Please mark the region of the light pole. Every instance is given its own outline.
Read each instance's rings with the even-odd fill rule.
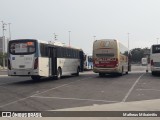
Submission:
[[[69,33],[69,48],[70,46],[70,32],[72,31],[68,31]]]
[[[127,33],[128,37],[128,52],[129,50],[129,37],[130,33]]]
[[[158,43],[159,37],[158,39],[157,37],[157,45]]]
[[[4,32],[6,29],[5,30],[5,25],[8,25],[6,24],[2,21],[1,20],[2,24],[2,38],[3,50],[2,48],[3,54],[3,70],[5,67],[5,55],[4,57],[5,53],[5,39]]]
[[[9,27],[9,42],[11,39],[11,32],[10,27],[11,23],[8,23]]]
[[[54,38],[55,42],[57,40],[57,36],[59,36],[54,33]]]

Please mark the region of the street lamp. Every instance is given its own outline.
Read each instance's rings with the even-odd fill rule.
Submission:
[[[159,37],[158,39],[157,37],[157,45],[158,43]]]
[[[69,48],[70,46],[70,32],[72,31],[68,31],[69,33]]]
[[[128,34],[128,52],[129,50],[129,37],[130,33],[126,33]]]
[[[55,42],[57,40],[57,36],[59,36],[54,33],[54,38]]]
[[[9,42],[11,39],[11,32],[10,27],[11,23],[8,23],[9,27]]]

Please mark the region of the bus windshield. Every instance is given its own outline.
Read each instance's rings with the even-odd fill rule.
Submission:
[[[31,54],[35,53],[35,41],[29,41],[25,40],[27,41],[13,41],[9,43],[9,52],[12,54],[17,54],[15,55],[22,54]]]
[[[102,58],[114,57],[114,53],[108,53],[106,54],[96,54],[97,57],[104,57]]]
[[[160,53],[160,45],[153,45],[152,48],[152,53]]]

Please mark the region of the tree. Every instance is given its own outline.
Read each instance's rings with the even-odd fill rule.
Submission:
[[[4,65],[3,64],[3,54],[4,53],[0,52],[0,66]]]
[[[141,63],[141,59],[144,57],[146,57],[146,53],[145,55],[146,51],[150,51],[150,49],[146,47],[147,48],[140,49],[142,48],[135,48],[131,50],[132,58],[131,62],[134,63]]]
[[[3,66],[3,58],[5,58],[5,61],[7,61],[7,53],[4,54],[4,56],[2,52],[0,52],[0,66]],[[6,63],[6,62],[5,62],[5,63]]]

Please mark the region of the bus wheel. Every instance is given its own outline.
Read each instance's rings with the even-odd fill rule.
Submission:
[[[154,71],[150,72],[153,74],[151,75],[155,75],[155,72]]]
[[[99,73],[99,77],[101,77],[105,76],[105,73]]]
[[[79,66],[77,69],[77,73],[74,75],[79,76]]]
[[[36,81],[40,80],[41,77],[39,76],[31,76],[32,80]]]
[[[61,78],[62,72],[61,74],[61,69],[59,68],[58,67],[57,74],[56,78],[57,80]]]
[[[123,73],[124,71],[122,66],[122,72],[121,70],[120,76],[123,76]]]

